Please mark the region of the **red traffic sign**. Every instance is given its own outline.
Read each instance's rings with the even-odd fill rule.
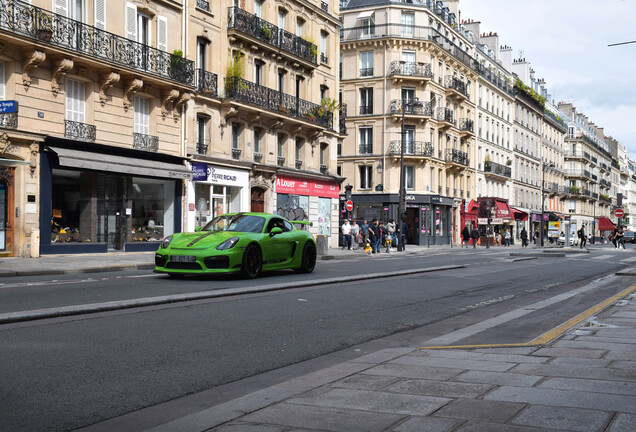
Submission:
[[[623,209],[622,208],[618,208],[614,210],[614,215],[619,218],[624,216],[625,213]]]
[[[350,200],[349,199],[346,203],[346,210],[349,211],[353,211],[353,202]]]

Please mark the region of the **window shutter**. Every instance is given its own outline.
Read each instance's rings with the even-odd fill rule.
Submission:
[[[94,7],[95,11],[94,16],[94,23],[95,27],[102,30],[106,30],[106,0],[94,0]]]
[[[167,45],[168,41],[167,36],[167,19],[162,16],[157,16],[157,48],[161,51],[167,52]]]
[[[53,2],[52,9],[54,13],[61,15],[65,17],[68,17],[68,5],[67,0],[53,0]]]
[[[4,62],[0,62],[0,100],[4,100],[5,98],[5,66]]]
[[[136,41],[137,39],[137,28],[136,24],[137,16],[137,9],[135,5],[130,3],[126,3],[126,23],[125,21],[126,29],[126,36],[128,39]]]
[[[85,123],[85,83],[83,82],[70,79],[66,79],[66,119],[74,122]]]
[[[135,132],[147,135],[149,134],[149,99],[143,97],[135,96],[134,105],[134,110]]]

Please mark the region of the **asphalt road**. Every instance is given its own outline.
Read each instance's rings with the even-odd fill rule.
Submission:
[[[507,255],[497,252],[454,251],[422,257],[387,256],[321,263],[312,275],[275,274],[251,283],[240,279],[190,279],[179,281],[140,272],[122,272],[109,275],[69,275],[53,279],[44,277],[15,281],[7,280],[0,288],[1,311],[10,311],[211,289],[257,283],[329,277],[442,264],[465,264],[463,269],[352,283],[336,284],[247,295],[0,326],[0,430],[17,431],[70,430],[340,350],[454,317],[473,313],[492,314],[578,286],[627,266],[623,256],[613,254],[567,258],[545,258],[512,262]],[[480,341],[512,338],[527,341],[591,306],[595,301],[616,293],[624,287],[616,283],[528,317],[510,331],[500,329],[479,337]],[[12,286],[29,281],[30,286]]]

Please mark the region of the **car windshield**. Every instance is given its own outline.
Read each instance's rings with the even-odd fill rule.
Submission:
[[[216,217],[209,222],[206,226],[202,228],[202,231],[210,231],[214,232],[221,231],[233,231],[240,232],[261,233],[265,222],[265,217],[241,214],[234,214],[232,215],[223,215]]]

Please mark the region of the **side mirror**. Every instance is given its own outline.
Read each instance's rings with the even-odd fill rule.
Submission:
[[[284,233],[283,232],[283,231],[280,227],[276,227],[272,229],[269,234],[271,238],[272,237],[276,235]]]
[[[198,226],[197,228],[196,226],[194,231],[197,232],[201,231],[202,227]]]

